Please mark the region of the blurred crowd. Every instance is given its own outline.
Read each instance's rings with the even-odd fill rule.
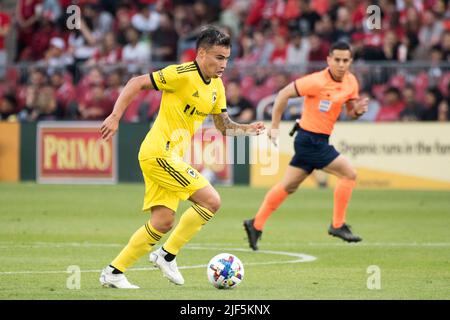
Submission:
[[[220,25],[232,38],[232,54],[227,72],[224,76],[230,116],[237,121],[248,122],[258,117],[268,119],[274,94],[295,78],[322,68],[332,42],[342,40],[351,43],[354,53],[354,70],[360,81],[361,95],[371,98],[368,112],[361,121],[448,121],[450,97],[450,3],[446,0],[383,0],[377,1],[343,0],[49,0],[0,0],[0,120],[36,121],[41,120],[100,120],[109,114],[123,86],[133,75],[147,73],[169,64],[189,61],[195,58],[195,40],[201,26],[208,24]],[[153,121],[158,111],[161,92],[142,91],[125,113],[124,121],[131,122]],[[367,7],[376,4],[381,10],[380,29],[371,29]],[[298,99],[290,104],[284,116],[286,120],[296,119],[301,111],[302,100]],[[70,8],[74,3],[80,8],[79,21],[75,16],[78,9]]]

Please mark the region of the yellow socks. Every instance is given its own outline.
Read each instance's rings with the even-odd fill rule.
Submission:
[[[213,217],[214,213],[205,208],[200,206],[196,204],[194,204],[185,211],[181,217],[179,222],[163,246],[164,250],[174,255],[178,254],[179,250],[190,240],[192,239],[194,235],[198,233],[203,225]]]
[[[145,225],[138,229],[132,236],[129,241],[127,245],[120,253],[112,262],[111,265],[115,268],[122,272],[125,272],[127,268],[134,264],[138,259],[151,250],[152,246],[158,242],[161,238],[163,234],[151,226],[150,221],[148,221]]]
[[[184,244],[191,240],[195,234],[199,231],[204,224],[211,219],[214,213],[194,203],[190,208],[185,211],[181,217],[179,222],[163,246],[164,250],[174,255],[176,255]],[[157,243],[164,234],[152,227],[149,221],[135,232],[130,239],[127,245],[111,263],[112,266],[122,272],[124,272],[131,266],[141,257],[150,251],[153,245]]]

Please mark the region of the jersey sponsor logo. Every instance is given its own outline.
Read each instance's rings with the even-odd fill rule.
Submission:
[[[328,100],[320,100],[319,105],[319,110],[322,112],[328,112],[331,108],[332,102]]]
[[[199,98],[199,94],[197,90],[192,96],[198,98]]]
[[[159,81],[164,84],[165,84],[167,83],[161,70],[158,71]]]
[[[193,114],[203,117],[209,116],[207,115],[209,114],[199,111],[194,105],[193,109],[190,105],[186,105],[183,112],[186,114],[190,116],[195,115]]]
[[[212,103],[214,104],[216,102],[217,98],[217,92],[215,91],[213,91],[212,96]]]
[[[197,110],[196,109],[195,114],[199,116],[204,117],[208,116],[208,114]]]
[[[187,168],[186,172],[192,177],[196,179],[198,179],[198,175],[194,169],[190,167],[188,168]]]

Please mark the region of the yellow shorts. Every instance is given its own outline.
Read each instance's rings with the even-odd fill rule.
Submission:
[[[159,157],[152,157],[145,159],[139,159],[140,166],[143,173],[145,184],[145,194],[144,198],[143,211],[149,211],[153,206],[162,205],[176,211],[180,200],[186,200],[194,193],[198,190],[210,184],[198,171],[186,163],[179,157],[175,155],[166,155]]]

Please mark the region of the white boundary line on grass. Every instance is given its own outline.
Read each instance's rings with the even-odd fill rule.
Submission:
[[[332,247],[341,246],[354,247],[358,246],[371,247],[450,247],[450,243],[441,242],[437,242],[431,243],[433,242],[424,243],[410,242],[412,243],[393,242],[389,243],[389,242],[383,243],[385,242],[375,242],[371,243],[366,242],[358,243],[327,243],[311,242],[307,244],[310,246],[327,246]]]
[[[286,252],[282,251],[259,250],[254,253],[257,254],[268,254],[292,257],[296,259],[291,260],[256,262],[245,263],[246,266],[251,265],[268,265],[279,264],[296,263],[311,262],[317,259],[316,257],[301,253]],[[219,250],[222,252],[231,252],[235,251],[246,252],[253,252],[251,249],[214,247],[195,245],[189,245],[184,248],[190,250]],[[0,272],[0,275],[35,274],[67,274],[67,271],[54,271],[51,270],[47,271],[10,271]],[[127,271],[149,271],[158,270],[156,267],[145,267],[143,268],[132,268]],[[187,269],[206,268],[206,263],[201,265],[185,266],[180,266],[179,269]],[[103,270],[97,269],[95,270],[81,270],[82,273],[99,273]],[[93,245],[91,243],[70,243],[71,247],[75,244],[80,247]],[[113,246],[113,244],[103,244],[109,247]],[[30,245],[26,246],[30,249]],[[62,245],[58,247],[63,247]],[[114,245],[114,247],[119,245]]]
[[[429,242],[425,243],[409,242],[366,242],[354,244],[340,243],[330,243],[310,242],[308,243],[298,243],[297,246],[340,247],[396,247],[450,247],[450,243],[444,242]],[[53,242],[39,242],[23,243],[17,244],[13,242],[0,242],[0,249],[23,248],[57,248],[78,247],[82,248],[105,247],[113,247],[121,248],[125,244],[107,243],[73,242],[65,242],[61,243]],[[316,260],[316,257],[300,253],[287,252],[283,251],[260,250],[253,253],[256,254],[270,254],[288,256],[297,258],[293,260],[273,261],[246,263],[246,265],[266,265],[291,263],[310,262]],[[184,249],[193,250],[219,250],[223,252],[227,250],[231,251],[252,252],[250,249],[236,248],[228,248],[218,247],[214,244],[189,244]],[[29,274],[64,274],[68,271],[51,271],[8,271],[0,272],[0,275]],[[157,270],[157,268],[151,267],[143,268],[132,268],[128,271],[148,271]],[[207,265],[195,265],[191,266],[180,266],[179,269],[188,269],[203,268]],[[292,245],[292,243],[279,243],[273,244],[269,243],[265,243],[266,246],[277,245],[277,246],[288,245]],[[82,270],[83,273],[90,273],[101,272],[101,270]],[[225,246],[231,246],[236,245],[235,243],[221,243]]]
[[[307,246],[340,247],[384,247],[382,246],[391,247],[450,247],[450,242],[426,242],[422,243],[414,242],[367,242],[353,243],[335,242],[331,243],[323,242],[310,242],[308,243],[296,243],[297,246]],[[120,244],[116,243],[104,243],[82,242],[64,242],[60,243],[54,242],[33,242],[27,243],[1,242],[0,240],[0,249],[23,248],[56,248],[79,247],[84,247],[88,248],[93,247],[115,247],[119,248],[123,247],[125,243]],[[217,244],[199,243],[194,243],[186,246],[187,247],[197,247],[208,248],[217,247]],[[273,243],[265,242],[264,246],[292,246],[293,243]],[[237,243],[221,243],[222,245],[229,246],[233,246]]]

